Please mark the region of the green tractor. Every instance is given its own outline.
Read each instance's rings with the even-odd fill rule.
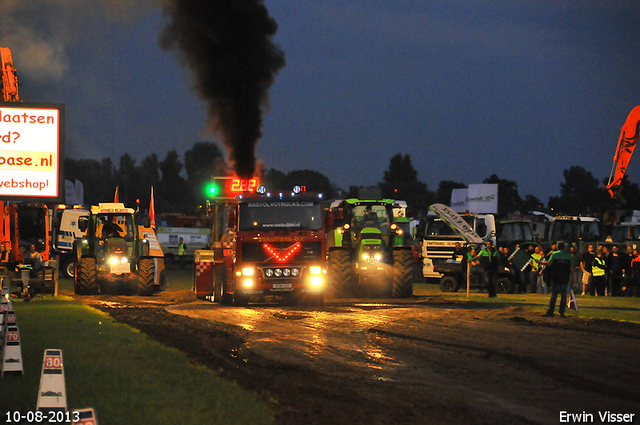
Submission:
[[[411,236],[408,230],[409,220],[403,216],[406,209],[405,203],[388,199],[369,200],[357,199],[335,200],[329,207],[328,227],[329,275],[331,283],[331,290],[334,296],[365,295],[375,294],[400,298],[412,296],[413,258],[411,247]]]
[[[152,295],[154,291],[154,279],[155,269],[154,258],[149,255],[150,249],[149,241],[140,234],[133,209],[124,207],[122,203],[102,203],[98,206],[92,206],[89,216],[79,218],[78,227],[85,235],[82,240],[75,240],[73,245],[75,269],[74,280],[75,294],[94,295],[100,293],[136,293],[140,295]]]

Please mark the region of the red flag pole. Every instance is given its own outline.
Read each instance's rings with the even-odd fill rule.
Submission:
[[[153,186],[151,186],[151,194],[150,203],[149,214],[151,227],[154,228],[156,227],[155,214],[155,207],[153,190]]]
[[[115,190],[114,199],[114,203],[118,203],[119,193],[119,185],[117,185]]]

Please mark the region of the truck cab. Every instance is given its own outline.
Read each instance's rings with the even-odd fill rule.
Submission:
[[[597,243],[601,238],[599,228],[599,219],[594,217],[572,216],[555,216],[548,227],[546,240],[550,242],[565,241],[571,245],[576,246],[579,252],[585,252],[589,244]]]
[[[222,203],[216,215],[226,218],[227,231],[222,233],[219,240],[214,240],[211,255],[205,250],[196,251],[196,271],[194,289],[198,298],[211,298],[226,304],[245,305],[251,301],[259,301],[271,297],[280,297],[295,302],[301,302],[315,305],[323,303],[327,280],[326,240],[322,199],[320,195],[277,192],[260,195],[252,193]]]
[[[434,264],[439,263],[443,263],[452,258],[456,243],[465,244],[465,240],[454,231],[447,222],[432,213],[428,213],[424,227],[424,233],[418,235],[421,239],[423,264],[422,266],[423,276],[427,278],[441,278],[443,275],[434,270]],[[461,216],[468,225],[473,230],[484,240],[492,240],[496,246],[496,222],[494,216],[490,214],[461,214]]]

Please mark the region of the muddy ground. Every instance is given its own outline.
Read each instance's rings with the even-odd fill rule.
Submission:
[[[599,418],[609,412],[628,415],[614,418],[640,424],[640,325],[578,318],[543,317],[527,308],[493,304],[443,301],[440,297],[417,297],[407,300],[328,300],[323,307],[300,307],[269,304],[229,307],[196,300],[190,291],[168,291],[153,297],[128,297],[104,296],[79,298],[166,345],[182,350],[194,361],[203,364],[260,396],[273,407],[278,423],[285,425],[316,424],[530,424],[585,423],[567,415],[584,413],[592,415],[593,423],[614,423]]]

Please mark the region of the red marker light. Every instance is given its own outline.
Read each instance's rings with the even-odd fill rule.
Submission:
[[[281,251],[273,247],[267,243],[263,244],[264,249],[273,257],[275,257],[276,261],[281,263],[285,262],[301,249],[301,244],[298,242],[291,246],[282,254]]]

